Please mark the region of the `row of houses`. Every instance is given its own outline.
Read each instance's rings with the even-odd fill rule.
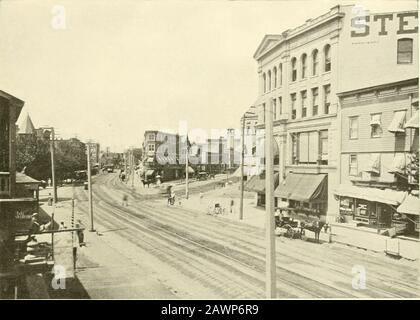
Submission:
[[[330,222],[348,223],[373,227],[382,230],[394,226],[403,233],[418,236],[419,228],[420,204],[418,196],[418,121],[418,11],[372,13],[362,7],[350,5],[332,7],[329,12],[307,21],[302,25],[279,34],[265,36],[253,56],[258,65],[259,93],[256,101],[243,115],[241,123],[250,137],[252,152],[247,152],[244,163],[247,176],[246,190],[258,193],[258,205],[264,205],[265,190],[264,159],[255,152],[259,145],[263,145],[266,113],[272,116],[274,132],[275,206],[280,209]]]
[[[211,175],[226,172],[231,172],[239,166],[239,162],[238,151],[235,152],[235,144],[239,145],[238,139],[234,137],[234,130],[227,129],[226,135],[215,138],[206,139],[205,143],[191,142],[187,135],[183,135],[156,130],[149,130],[145,131],[142,145],[143,153],[142,165],[143,170],[142,174],[145,179],[153,180],[157,175],[163,181],[185,178],[186,166],[186,161],[188,161],[188,166],[189,174],[194,174],[200,172],[206,172]],[[188,151],[188,160],[185,158]]]

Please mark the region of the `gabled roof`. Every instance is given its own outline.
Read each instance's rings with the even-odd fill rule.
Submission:
[[[30,135],[35,134],[35,130],[36,131],[32,121],[29,115],[28,113],[22,122],[19,126],[19,134],[26,134]]]
[[[10,101],[10,105],[14,106],[16,109],[16,117],[15,122],[16,122],[24,105],[24,101],[21,100],[1,90],[0,91],[0,97],[4,98]]]
[[[21,184],[40,184],[40,181],[36,180],[25,174],[20,172],[16,172],[16,183]]]
[[[258,59],[256,58],[262,55],[261,54],[268,50],[277,44],[283,38],[282,35],[278,35],[268,34],[267,36],[266,34],[254,54],[254,59]]]

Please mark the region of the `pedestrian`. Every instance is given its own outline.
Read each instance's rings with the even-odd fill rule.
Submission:
[[[48,200],[48,206],[52,206],[53,202],[53,200],[51,194],[52,193],[49,193]]]
[[[78,220],[75,226],[77,230],[76,234],[77,234],[79,245],[80,247],[85,246],[84,237],[83,229],[82,231],[81,229],[82,225],[81,220]]]
[[[230,213],[234,212],[233,211],[234,204],[234,200],[232,198],[230,201]]]
[[[122,206],[128,206],[128,197],[125,193],[123,196],[122,202]]]

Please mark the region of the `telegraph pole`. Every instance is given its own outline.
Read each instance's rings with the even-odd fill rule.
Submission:
[[[51,131],[50,153],[51,155],[51,172],[52,176],[53,192],[53,199],[54,203],[57,203],[58,201],[57,192],[57,188],[55,176],[55,132],[53,127],[52,127],[48,129],[52,130]]]
[[[275,229],[274,212],[274,182],[273,159],[273,118],[272,107],[268,106],[265,110],[265,168],[266,190],[266,269],[266,298],[276,298],[276,272],[275,249],[275,237],[274,233]]]
[[[239,220],[243,220],[243,211],[244,191],[244,157],[245,149],[244,151],[245,142],[244,144],[245,132],[245,114],[242,119],[242,128],[241,155],[241,182],[240,187],[241,185],[240,201],[240,205]]]
[[[188,182],[189,184],[189,170],[188,153],[189,149],[188,142],[188,135],[187,138],[186,155],[186,165],[185,169],[186,173],[186,178],[185,195],[186,199],[188,199],[189,195]]]
[[[86,144],[87,148],[87,159],[88,179],[88,189],[89,213],[91,220],[91,226],[90,231],[93,232],[95,231],[94,226],[93,210],[92,195],[92,190],[91,171],[91,163],[90,148],[90,144],[88,143]]]

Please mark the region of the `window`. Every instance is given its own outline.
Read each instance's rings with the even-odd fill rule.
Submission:
[[[155,150],[155,145],[153,144],[149,144],[148,147],[148,151],[154,152]]]
[[[266,88],[267,90],[266,76],[266,75],[267,74],[263,73],[263,93],[266,93],[267,92]]]
[[[151,141],[155,141],[155,135],[153,134],[149,134],[148,136],[148,140]]]
[[[277,109],[276,102],[277,102],[275,98],[273,98],[272,101],[273,118],[273,120],[275,120],[277,119]]]
[[[273,72],[274,88],[277,88],[277,69],[278,68],[274,67]]]
[[[301,73],[302,79],[306,78],[307,61],[307,55],[305,54],[303,54],[301,58],[302,68],[302,75]]]
[[[371,137],[374,138],[380,137],[382,135],[381,118],[381,113],[376,113],[378,114],[371,114],[371,120],[370,124],[371,128]]]
[[[307,116],[307,93],[306,91],[302,91],[301,94],[301,102],[302,112],[301,117],[303,118]]]
[[[265,123],[266,109],[266,105],[264,104],[266,103],[262,104],[262,113],[263,113],[262,115],[263,123]]]
[[[320,164],[323,165],[327,165],[328,163],[328,130],[321,130],[320,133],[320,157],[321,155]]]
[[[318,67],[318,51],[319,50],[315,49],[312,54],[312,63],[313,61],[312,68],[312,75],[317,75]]]
[[[291,94],[291,114],[292,112],[291,117],[292,119],[296,119],[296,93],[292,93],[294,94]]]
[[[358,139],[358,117],[350,117],[349,120],[349,139]]]
[[[319,105],[318,99],[319,95],[318,88],[313,88],[312,91],[312,115],[314,116],[318,115],[318,103]]]
[[[278,71],[279,75],[279,86],[283,85],[282,84],[282,64],[280,64],[279,67],[279,73]]]
[[[297,164],[316,164],[318,160],[319,155],[318,148],[319,150],[318,131],[312,131],[310,132],[302,132],[297,134],[298,137],[297,142],[297,147],[299,153],[297,159]]]
[[[324,48],[324,71],[326,72],[331,71],[331,65],[330,50],[330,46],[328,43]]]
[[[271,76],[271,72],[269,69],[268,74],[268,81],[267,79],[268,85],[268,91],[271,91],[271,83],[272,79]]]
[[[292,143],[292,164],[298,164],[298,136],[297,134],[293,134],[291,135]]]
[[[413,61],[413,39],[407,38],[402,38],[404,39],[399,39],[397,43],[397,63],[400,64],[411,64]]]
[[[296,58],[292,58],[291,63],[291,69],[292,73],[291,75],[292,81],[296,81],[297,79],[297,73]]]
[[[324,88],[324,112],[325,114],[329,114],[330,108],[330,85],[325,85]]]
[[[282,97],[280,97],[278,98],[279,102],[279,114],[280,116],[283,112],[282,107]]]
[[[351,155],[350,154],[349,163],[349,175],[352,176],[357,176],[358,174],[358,166],[357,155],[353,155],[355,154]]]

